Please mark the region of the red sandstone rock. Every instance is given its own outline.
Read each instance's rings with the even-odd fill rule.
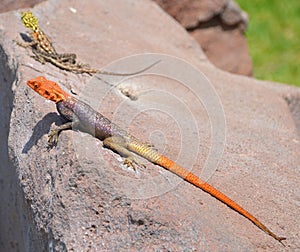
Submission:
[[[244,35],[247,26],[248,20],[247,14],[241,10],[235,2],[226,0],[218,1],[204,0],[200,1],[188,0],[172,0],[168,1],[162,0],[155,0],[165,11],[173,17],[184,27],[189,31],[192,36],[196,39],[203,49],[209,60],[219,68],[229,72],[243,75],[252,76],[252,62],[247,45],[246,39]]]

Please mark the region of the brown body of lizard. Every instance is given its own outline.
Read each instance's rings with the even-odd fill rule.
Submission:
[[[54,82],[46,79],[45,77],[38,77],[27,82],[31,88],[44,97],[56,103],[57,109],[61,115],[69,121],[53,130],[49,135],[49,144],[56,144],[58,140],[58,136],[61,131],[67,129],[74,127],[78,128],[93,135],[103,141],[103,145],[117,152],[126,158],[125,163],[134,167],[138,162],[132,154],[132,152],[174,173],[195,186],[205,191],[239,213],[254,223],[258,227],[281,243],[287,238],[277,236],[263,224],[251,214],[218,190],[175,162],[160,154],[148,145],[143,143],[113,123],[108,119],[85,103],[76,99],[65,92]]]
[[[118,76],[129,76],[139,74],[149,69],[158,63],[159,61],[152,64],[145,68],[135,72],[129,73],[122,73],[110,72],[91,68],[86,64],[76,62],[76,54],[72,53],[65,53],[59,54],[55,49],[50,38],[43,32],[38,23],[38,19],[30,12],[23,12],[21,18],[24,25],[31,30],[30,36],[32,41],[27,43],[21,42],[17,42],[17,44],[23,47],[31,47],[34,55],[34,59],[44,64],[48,62],[63,70],[64,70],[79,74],[85,73],[90,74],[98,74]]]

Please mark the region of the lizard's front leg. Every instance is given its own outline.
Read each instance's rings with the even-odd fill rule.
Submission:
[[[74,128],[78,128],[79,124],[79,120],[75,119],[77,120],[71,121],[73,122],[68,122],[59,126],[54,129],[52,129],[48,135],[48,144],[51,146],[53,146],[57,144],[59,135],[61,131],[70,129]]]
[[[17,45],[18,45],[25,48],[29,47],[33,47],[37,45],[37,41],[35,41],[27,42],[15,41]]]

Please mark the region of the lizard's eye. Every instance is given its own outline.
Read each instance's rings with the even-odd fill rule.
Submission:
[[[34,89],[35,89],[39,88],[39,84],[35,83],[34,85]]]

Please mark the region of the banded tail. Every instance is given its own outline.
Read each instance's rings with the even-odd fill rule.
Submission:
[[[239,213],[252,222],[258,227],[266,233],[271,236],[282,244],[282,240],[287,239],[284,237],[280,237],[276,235],[257,219],[251,214],[235,202],[215,188],[209,184],[202,180],[197,176],[186,169],[179,165],[175,162],[162,155],[161,155],[154,150],[145,145],[141,144],[137,141],[132,140],[128,146],[130,150],[152,162],[170,171],[197,187],[208,193],[231,208]]]

